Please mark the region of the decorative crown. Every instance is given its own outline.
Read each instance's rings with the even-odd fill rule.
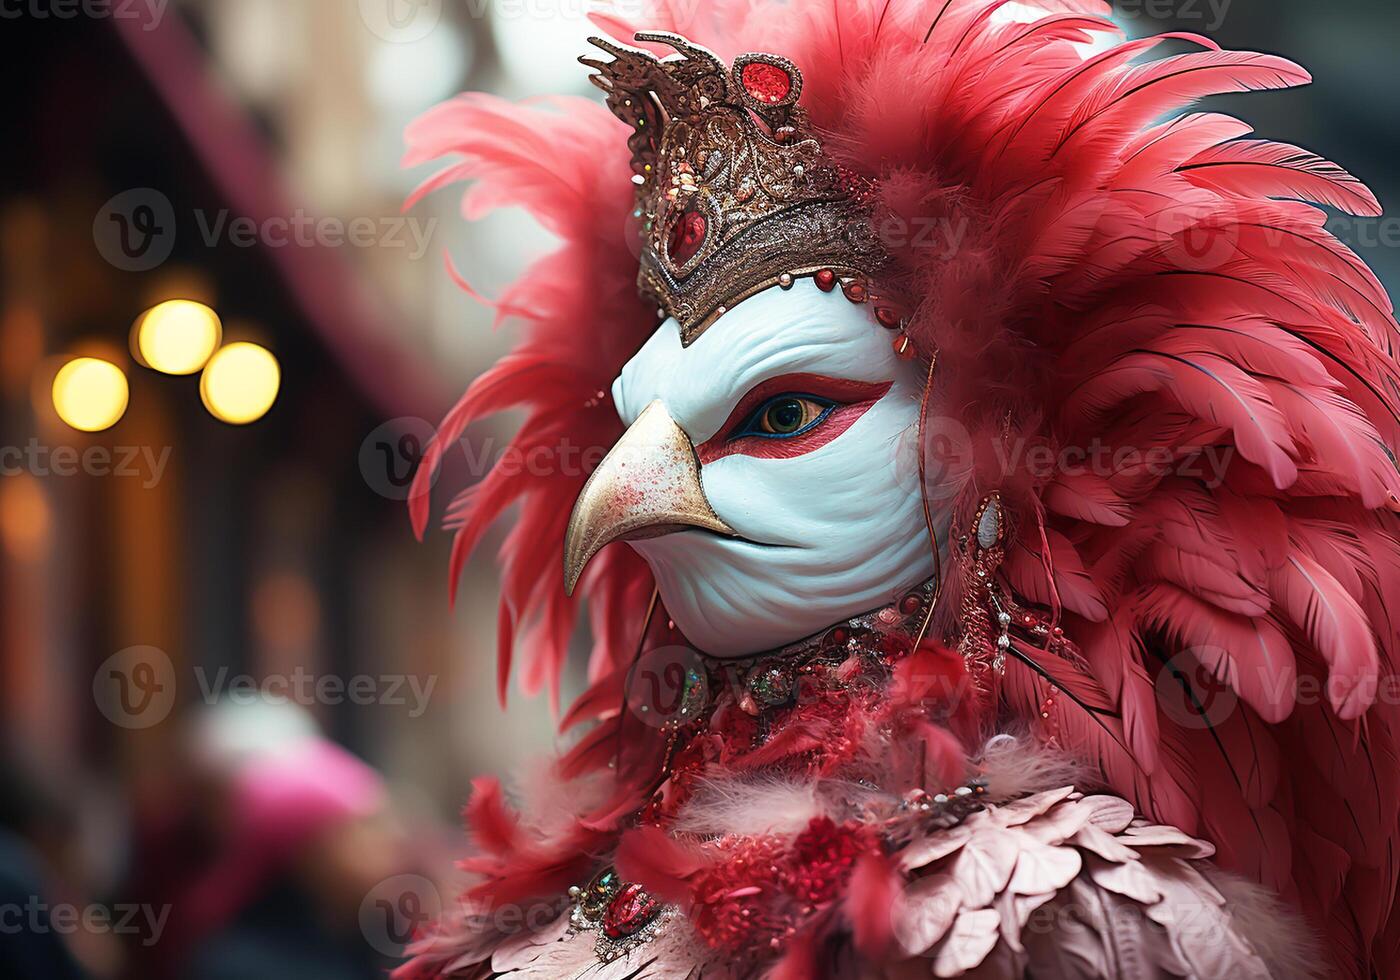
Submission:
[[[876,274],[885,260],[870,220],[871,183],[826,159],[799,103],[803,75],[790,60],[771,54],[743,54],[728,68],[716,55],[671,33],[638,33],[638,42],[667,44],[679,53],[661,60],[649,52],[594,38],[590,41],[613,59],[580,58],[596,72],[590,80],[605,92],[610,110],[635,130],[629,141],[642,237],[639,289],[680,325],[682,345],[689,345],[716,319],[744,299],[776,284],[788,289],[798,277],[815,275],[824,290]]]

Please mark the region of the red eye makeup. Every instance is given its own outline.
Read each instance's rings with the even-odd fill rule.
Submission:
[[[769,379],[752,388],[739,402],[717,434],[696,449],[702,464],[733,455],[746,455],[758,458],[793,458],[819,449],[838,437],[888,392],[892,382],[864,382],[799,372]]]

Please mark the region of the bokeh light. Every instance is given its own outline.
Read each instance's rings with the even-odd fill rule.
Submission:
[[[216,418],[231,424],[247,424],[257,420],[267,413],[275,401],[280,387],[280,367],[275,357],[265,348],[249,342],[236,342],[228,345],[216,352],[206,365],[201,380],[201,396],[206,407]]]
[[[8,474],[0,483],[0,544],[7,555],[18,560],[36,561],[41,559],[49,543],[50,517],[49,505],[37,479],[27,473]]]
[[[202,369],[218,348],[222,334],[222,326],[217,313],[202,303],[182,299],[163,302],[146,312],[136,323],[134,349],[143,363],[156,370],[170,375],[190,375]]]
[[[53,403],[59,417],[72,428],[87,432],[97,432],[109,428],[122,418],[128,405],[129,391],[127,378],[118,366],[108,361],[92,357],[80,357],[66,363],[57,373],[52,387]]]
[[[532,95],[579,90],[580,76],[576,69],[576,58],[590,50],[586,38],[599,32],[588,19],[586,6],[567,0],[538,0],[536,16],[511,15],[492,17],[489,22],[504,73],[500,88],[509,92]]]
[[[439,29],[412,43],[384,40],[373,49],[368,65],[368,83],[371,94],[379,104],[388,107],[420,107],[450,96],[459,85],[469,69],[471,47],[456,30]]]

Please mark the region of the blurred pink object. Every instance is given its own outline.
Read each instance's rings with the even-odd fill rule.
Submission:
[[[372,768],[344,749],[328,740],[313,738],[290,747],[280,754],[246,761],[234,776],[231,798],[236,824],[235,841],[259,854],[259,863],[266,864],[273,856],[290,860],[297,848],[323,830],[345,819],[372,815],[383,807],[386,793],[381,778]]]
[[[307,733],[282,744],[213,761],[226,763],[228,833],[219,852],[212,857],[209,869],[174,908],[184,913],[177,927],[180,946],[184,951],[231,922],[274,878],[292,869],[303,851],[322,834],[351,821],[375,815],[385,807],[388,793],[378,773],[344,748],[316,734]]]

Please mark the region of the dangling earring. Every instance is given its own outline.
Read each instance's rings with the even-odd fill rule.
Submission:
[[[956,549],[963,585],[960,607],[960,635],[958,647],[979,705],[985,708],[994,706],[999,696],[1000,681],[1005,669],[1006,655],[1011,643],[1009,631],[1012,620],[1011,613],[1001,594],[996,576],[1005,558],[1006,521],[1000,495],[992,492],[980,501],[970,533],[958,535]]]

